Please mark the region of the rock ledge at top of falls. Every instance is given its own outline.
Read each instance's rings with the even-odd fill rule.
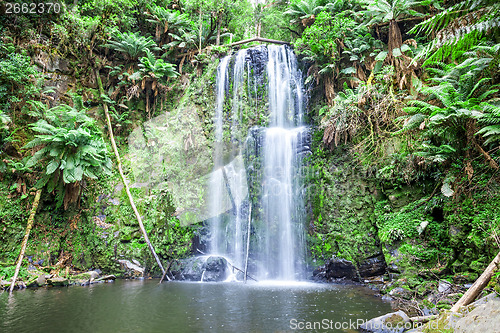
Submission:
[[[177,280],[200,281],[207,282],[218,282],[226,280],[228,273],[228,262],[224,257],[218,256],[197,256],[181,260],[173,264],[170,270],[176,281]]]
[[[358,271],[352,262],[348,260],[336,257],[335,256],[330,259],[323,265],[317,268],[313,273],[313,280],[324,282],[332,282],[338,279],[344,279],[362,282],[364,282],[359,280],[359,276],[363,279],[385,274],[387,266],[383,254],[380,253],[365,260],[358,265]]]

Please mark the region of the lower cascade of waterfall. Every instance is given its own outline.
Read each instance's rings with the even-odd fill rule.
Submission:
[[[208,255],[203,257],[205,268],[200,279],[205,282],[214,265],[206,261],[226,260],[228,265],[224,277],[220,276],[219,280],[243,279],[243,271],[260,280],[299,280],[304,278],[305,256],[305,210],[302,179],[303,157],[309,153],[310,134],[303,122],[304,100],[303,78],[293,51],[287,46],[269,45],[240,50],[234,55],[227,56],[220,61],[217,73],[216,107],[214,119],[215,135],[213,161],[214,167],[208,186],[209,218],[206,222],[209,228]]]

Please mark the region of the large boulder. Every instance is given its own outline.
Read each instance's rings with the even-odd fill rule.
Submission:
[[[383,254],[377,254],[363,261],[358,266],[358,270],[356,267],[351,261],[345,259],[334,257],[326,262],[325,265],[318,267],[313,273],[313,279],[319,281],[325,281],[330,282],[337,279],[347,279],[357,281],[359,281],[359,278],[364,279],[385,274],[387,266],[385,262]]]
[[[409,317],[402,310],[374,318],[366,322],[359,326],[361,332],[388,333],[400,333],[405,331],[412,327]]]
[[[387,266],[385,260],[384,255],[381,253],[366,259],[365,261],[361,262],[358,268],[359,273],[362,278],[365,278],[382,275],[386,273]]]
[[[454,328],[455,332],[465,333],[484,332],[500,332],[500,298],[497,294],[492,294],[472,304],[465,310],[466,314],[455,323]]]
[[[125,271],[125,277],[137,278],[138,277],[143,277],[144,275],[145,268],[140,266],[140,264],[138,261],[134,261],[135,263],[132,262],[128,260],[117,260]]]
[[[318,267],[313,273],[313,279],[317,280],[326,281],[331,281],[335,279],[345,278],[352,280],[356,278],[356,271],[355,267],[352,262],[342,258],[338,258],[334,256],[325,263],[325,265]]]
[[[205,282],[217,282],[226,280],[228,273],[228,262],[224,257],[218,256],[198,256],[179,261],[172,266],[170,271],[176,280],[202,281]]]

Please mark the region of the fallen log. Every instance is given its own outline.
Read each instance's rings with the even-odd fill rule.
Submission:
[[[228,262],[228,263],[232,268],[237,270],[243,273],[244,275],[245,273],[245,277],[247,277],[255,281],[256,282],[258,282],[258,280],[253,277],[246,272],[239,268],[233,265]]]
[[[244,278],[244,280],[245,284],[247,280],[248,265],[249,253],[250,241],[251,223],[252,205],[250,202],[249,211],[247,233],[246,255],[245,258]]]
[[[457,312],[461,307],[469,304],[475,300],[475,299],[481,292],[486,286],[489,282],[493,274],[500,264],[500,251],[497,255],[481,275],[474,283],[457,302],[451,309],[452,312]]]
[[[10,286],[9,293],[12,293],[22,262],[27,245],[28,237],[29,239],[30,232],[34,223],[34,219],[38,206],[42,190],[40,189],[36,192],[35,196],[30,214],[27,225],[25,235],[23,239],[22,245],[15,271],[12,281]]]
[[[252,42],[261,42],[277,44],[283,45],[284,44],[290,44],[287,42],[278,40],[274,40],[260,37],[254,37],[252,38],[240,41],[225,45],[224,46],[232,47],[235,46]]]
[[[167,266],[164,273],[163,274],[159,283],[161,284],[165,278],[166,277],[168,281],[171,281],[170,277],[167,275],[173,262],[178,260],[176,259],[174,259],[170,261]]]
[[[106,119],[108,128],[109,135],[115,157],[116,159],[118,171],[124,185],[125,190],[131,207],[135,215],[144,238],[152,254],[163,274],[166,272],[152,244],[149,239],[140,215],[136,207],[131,193],[128,184],[128,182],[123,172],[121,159],[117,148],[113,133],[112,126],[107,104],[106,104],[103,99],[102,104]],[[101,79],[99,75],[99,71],[95,69],[95,75],[99,90],[100,95],[104,97],[104,91]]]

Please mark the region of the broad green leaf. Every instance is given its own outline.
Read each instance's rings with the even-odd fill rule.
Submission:
[[[56,159],[53,159],[47,166],[46,173],[49,175],[53,174],[56,171],[60,164],[60,161]]]
[[[387,56],[388,52],[386,51],[381,51],[375,58],[376,61],[384,61]]]

